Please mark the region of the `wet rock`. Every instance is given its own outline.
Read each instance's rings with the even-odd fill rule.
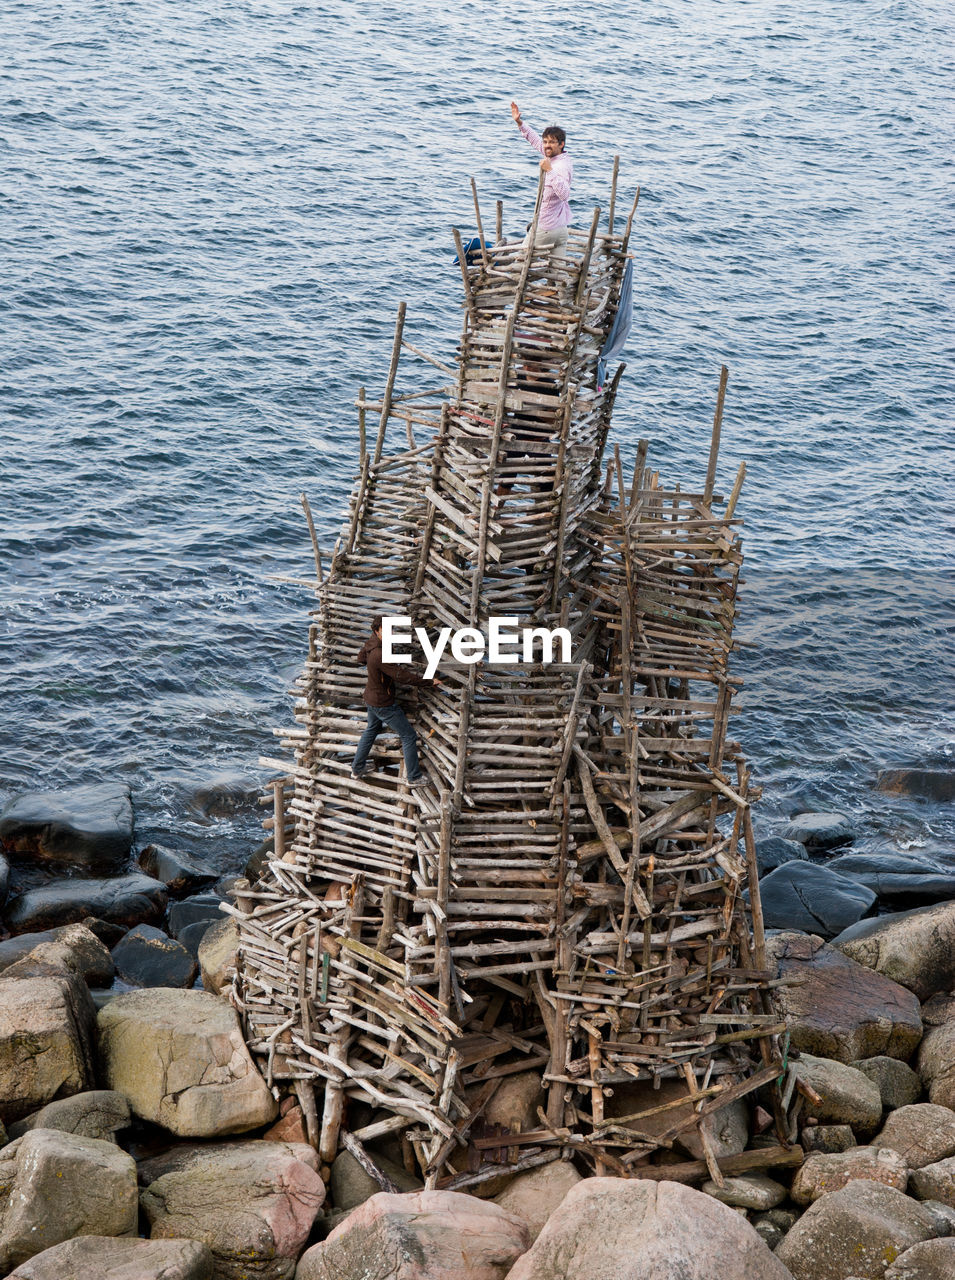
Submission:
[[[93,1031],[95,1011],[85,982],[61,966],[38,963],[27,957],[9,968],[0,978],[0,1117],[6,1124],[28,1115],[54,1099],[86,1091],[93,1086]]]
[[[238,929],[232,917],[225,917],[207,926],[198,945],[198,960],[204,989],[219,994],[231,986],[239,939]]]
[[[83,925],[69,925],[58,929],[22,934],[0,943],[0,973],[26,956],[32,954],[59,963],[82,978],[91,986],[108,986],[112,981],[115,969],[107,948]]]
[[[791,861],[784,864],[760,881],[760,894],[766,928],[774,929],[798,930],[829,939],[860,919],[876,902],[876,894],[856,882],[822,867],[806,862]]]
[[[326,1240],[305,1252],[295,1274],[297,1280],[340,1280],[353,1276],[368,1280],[468,1280],[504,1280],[513,1262],[528,1248],[528,1230],[525,1224],[493,1203],[457,1193],[444,1191],[422,1191],[404,1195],[374,1194],[333,1230]]]
[[[855,961],[882,974],[912,991],[923,1001],[938,992],[950,992],[955,986],[955,900],[906,912],[896,913],[858,922],[833,939],[833,945]]]
[[[526,1223],[529,1229],[531,1243],[535,1241],[552,1213],[556,1210],[570,1190],[581,1181],[581,1176],[569,1161],[557,1160],[519,1174],[507,1188],[495,1197],[495,1202],[507,1213]]]
[[[776,962],[778,977],[798,981],[798,985],[777,987],[773,994],[774,1004],[789,1030],[793,1049],[844,1062],[881,1055],[906,1059],[915,1051],[923,1032],[918,1000],[910,991],[878,973],[856,963],[818,937],[789,929],[767,939],[767,955]]]
[[[700,1190],[725,1204],[751,1210],[766,1212],[780,1204],[787,1196],[786,1188],[763,1174],[747,1174],[736,1177],[726,1177],[721,1188],[717,1183],[707,1180]]]
[[[5,807],[0,817],[0,840],[8,854],[57,865],[77,866],[95,874],[108,874],[122,870],[128,862],[133,841],[133,814],[129,788],[124,785],[107,783],[93,786],[81,786],[58,792],[38,792],[21,795]]]
[[[11,901],[7,909],[7,925],[13,933],[46,929],[81,921],[88,916],[95,916],[106,921],[131,927],[141,922],[156,923],[161,919],[166,907],[167,893],[164,884],[138,873],[107,879],[69,880],[30,890]]]
[[[853,843],[856,834],[854,826],[846,815],[838,813],[807,812],[793,817],[782,833],[782,838],[800,843],[810,851],[825,851]]]
[[[189,805],[199,813],[208,818],[230,817],[240,812],[255,812],[258,808],[258,801],[262,791],[262,786],[252,779],[230,776],[213,778],[207,785],[196,788],[189,798]]]
[[[822,1102],[818,1105],[806,1102],[806,1114],[824,1124],[849,1125],[857,1135],[867,1137],[874,1133],[880,1124],[882,1116],[882,1104],[877,1086],[863,1073],[845,1064],[803,1053],[795,1064],[798,1076],[822,1097]]]
[[[790,1274],[741,1214],[705,1194],[674,1182],[588,1177],[571,1190],[545,1226],[531,1249],[521,1257],[508,1275],[508,1280],[673,1280],[709,1280],[732,1273],[733,1280],[790,1280]],[[731,1258],[732,1272],[726,1270]]]
[[[784,839],[776,835],[756,841],[756,852],[758,873],[761,879],[782,865],[793,860],[806,861],[809,856],[805,846],[797,841]]]
[[[865,1074],[876,1083],[885,1109],[893,1110],[917,1103],[921,1093],[921,1082],[916,1072],[904,1062],[892,1057],[880,1055],[853,1061],[849,1064]]]
[[[929,800],[936,803],[948,803],[955,799],[955,772],[950,770],[918,768],[913,767],[880,771],[877,778],[878,790],[892,794],[905,795]]]
[[[0,852],[0,909],[6,901],[9,885],[9,864],[4,855]]]
[[[920,1078],[931,1102],[955,1109],[955,1020],[931,1028],[926,1032],[919,1049],[917,1062]]]
[[[790,1269],[794,1280],[844,1280],[853,1276],[866,1280],[883,1280],[887,1261],[893,1260],[917,1243],[933,1237],[932,1218],[913,1200],[896,1189],[860,1178],[842,1189],[823,1196],[808,1208],[777,1248],[776,1257]]]
[[[615,1119],[629,1116],[670,1103],[680,1103],[667,1111],[655,1110],[654,1114],[624,1122],[624,1127],[632,1128],[656,1137],[691,1115],[693,1110],[684,1082],[664,1079],[656,1090],[649,1081],[615,1086],[613,1096],[606,1101],[606,1117]],[[712,1148],[719,1157],[739,1154],[745,1149],[749,1136],[749,1116],[745,1104],[740,1101],[726,1106],[710,1114],[702,1123]],[[703,1159],[703,1148],[699,1133],[695,1127],[679,1135],[677,1143],[695,1159]]]
[[[838,1125],[814,1125],[803,1128],[800,1135],[800,1141],[806,1152],[838,1153],[846,1151],[857,1145],[855,1134],[849,1125],[840,1124]]]
[[[955,868],[940,864],[929,857],[892,851],[888,852],[853,853],[841,856],[828,863],[828,869],[856,880],[874,892],[882,902],[900,908],[910,908],[955,899]]]
[[[269,859],[274,856],[274,840],[270,837],[257,846],[250,856],[243,871],[243,875],[253,886],[265,872]]]
[[[141,1163],[140,1174],[145,1186],[140,1199],[154,1238],[186,1236],[206,1244],[213,1254],[216,1280],[243,1280],[251,1274],[258,1280],[292,1280],[296,1261],[305,1245],[324,1198],[325,1188],[314,1168],[315,1154],[311,1148],[259,1141],[248,1141],[177,1149],[169,1157]]]
[[[4,1181],[13,1183],[4,1209],[0,1213],[0,1271],[5,1272],[46,1249],[78,1235],[90,1234],[111,1236],[136,1235],[138,1219],[136,1168],[133,1158],[112,1143],[53,1130],[39,1129],[29,1132],[2,1151],[2,1164],[8,1167]]]
[[[951,1280],[955,1273],[955,1239],[937,1239],[918,1243],[907,1250],[885,1270],[885,1280]]]
[[[244,1132],[275,1120],[277,1105],[248,1053],[235,1011],[224,1001],[203,991],[151,988],[118,996],[99,1012],[100,1052],[104,1084],[126,1095],[136,1116],[160,1124],[179,1136],[207,1137]]]
[[[381,1187],[362,1167],[349,1151],[341,1151],[332,1164],[329,1188],[335,1209],[352,1210],[381,1191]],[[374,1161],[378,1168],[390,1178],[400,1191],[407,1192],[422,1190],[423,1185],[421,1180],[408,1173],[403,1167],[381,1155],[375,1155]]]
[[[125,934],[127,930],[123,925],[109,922],[90,915],[79,922],[89,930],[109,949],[116,945]]]
[[[912,1171],[910,1175],[909,1189],[911,1194],[919,1199],[939,1201],[955,1209],[955,1156],[940,1160]]]
[[[197,962],[187,948],[158,929],[148,925],[141,925],[129,931],[112,952],[117,971],[124,981],[134,986],[183,988],[193,986],[198,970]]]
[[[43,1251],[10,1274],[9,1280],[212,1280],[212,1255],[206,1246],[191,1240],[146,1241],[138,1239],[83,1235]]]
[[[223,918],[220,908],[221,897],[212,893],[203,893],[186,898],[169,906],[168,915],[169,934],[178,939],[187,927],[199,923],[210,924]]]
[[[112,1141],[114,1133],[129,1126],[131,1120],[128,1102],[122,1094],[106,1090],[94,1090],[52,1102],[9,1127],[9,1134],[12,1140],[34,1129],[51,1129],[106,1141]]]
[[[156,844],[150,844],[141,853],[138,860],[139,865],[145,874],[164,883],[172,896],[177,897],[194,892],[215,881],[216,876],[184,853]]]
[[[889,1115],[879,1134],[872,1141],[871,1146],[892,1149],[903,1158],[910,1169],[918,1169],[955,1154],[955,1113],[946,1107],[927,1103],[902,1106]]]
[[[822,1196],[840,1190],[854,1180],[864,1179],[892,1187],[901,1192],[906,1190],[910,1170],[903,1157],[889,1147],[878,1149],[873,1146],[857,1146],[841,1153],[831,1154],[811,1154],[797,1171],[792,1182],[791,1197],[796,1204],[807,1205],[817,1200]]]

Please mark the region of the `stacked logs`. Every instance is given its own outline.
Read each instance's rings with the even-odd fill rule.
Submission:
[[[367,1161],[362,1142],[401,1130],[428,1186],[464,1187],[573,1152],[595,1172],[654,1177],[654,1155],[690,1128],[698,1132],[709,1173],[722,1178],[703,1122],[712,1111],[775,1080],[780,1071],[760,923],[749,809],[753,791],[740,747],[726,738],[735,681],[729,669],[741,552],[736,508],[743,473],[726,501],[713,494],[724,376],[706,480],[699,493],[664,487],[641,446],[628,483],[617,452],[602,466],[620,367],[607,387],[596,385],[597,360],[619,306],[635,205],[621,234],[613,229],[614,188],[606,231],[596,210],[587,234],[571,233],[565,257],[498,239],[469,264],[456,232],[464,289],[464,326],[455,370],[405,343],[401,306],[386,391],[378,403],[359,398],[359,466],[346,523],[324,580],[298,692],[297,726],[282,737],[295,762],[277,761],[275,854],[261,880],[236,896],[241,941],[233,996],[270,1085],[295,1088],[326,1164],[343,1143]],[[489,617],[510,617],[516,626],[569,631],[572,651],[554,660],[543,634],[502,665],[442,663],[442,688],[419,686],[403,702],[418,730],[427,787],[409,790],[390,742],[379,748],[373,777],[351,778],[350,763],[364,720],[364,670],[354,658],[376,613],[410,616],[418,626],[485,629]],[[481,1118],[503,1078],[537,1070],[547,1091],[537,1128],[520,1135],[488,1133]],[[620,1085],[681,1081],[682,1101],[608,1117],[605,1102]],[[395,395],[400,351],[408,347],[454,380],[447,388]],[[670,1107],[674,1123],[647,1131],[645,1118]],[[356,1128],[358,1102],[377,1113]],[[367,442],[368,413],[377,414],[377,438]]]

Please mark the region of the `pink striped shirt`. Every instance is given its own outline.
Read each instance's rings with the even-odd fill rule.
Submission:
[[[538,226],[542,230],[552,230],[568,226],[571,219],[569,199],[573,175],[573,165],[570,156],[563,152],[550,159],[551,169],[546,173]],[[539,154],[544,154],[541,138],[523,121],[519,127],[522,135]]]

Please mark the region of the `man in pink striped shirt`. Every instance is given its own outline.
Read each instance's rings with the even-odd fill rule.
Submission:
[[[540,137],[523,121],[517,103],[510,103],[512,116],[522,135],[542,156],[539,167],[545,174],[544,186],[535,244],[550,248],[553,256],[564,257],[568,226],[571,220],[569,199],[573,175],[573,166],[570,156],[564,152],[566,136],[563,130],[555,126],[548,126]]]

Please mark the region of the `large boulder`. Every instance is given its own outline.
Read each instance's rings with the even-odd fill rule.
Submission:
[[[805,812],[793,818],[782,833],[782,838],[800,843],[812,851],[824,851],[851,844],[855,837],[855,830],[850,820],[841,813]]]
[[[213,1258],[207,1247],[193,1240],[173,1240],[151,1241],[121,1237],[117,1238],[83,1235],[46,1250],[24,1263],[10,1274],[9,1280],[213,1280]]]
[[[193,895],[171,904],[168,911],[168,928],[171,935],[180,940],[183,933],[189,926],[197,924],[211,924],[222,919],[222,913],[220,907],[222,900],[217,893],[211,891]]]
[[[761,879],[785,863],[793,860],[806,861],[809,856],[805,846],[795,841],[787,840],[777,836],[762,838],[756,842],[756,856],[758,873]]]
[[[932,1218],[920,1205],[898,1190],[860,1178],[842,1189],[823,1196],[811,1205],[791,1229],[776,1250],[776,1255],[790,1270],[794,1280],[847,1280],[851,1276],[863,1280],[883,1280],[886,1266],[914,1245],[935,1236]]]
[[[773,997],[781,1018],[787,1023],[793,1049],[844,1062],[881,1055],[905,1060],[915,1051],[923,1032],[918,1000],[911,991],[846,957],[843,953],[816,936],[796,931],[785,931],[767,939],[767,956],[776,961],[778,976],[793,983],[775,988]]]
[[[133,814],[129,788],[122,784],[105,784],[82,786],[59,792],[40,792],[21,795],[8,804],[0,817],[0,840],[7,851],[15,855],[54,864],[79,866],[95,874],[107,874],[121,870],[129,859],[133,837]]]
[[[8,904],[6,916],[9,929],[15,933],[47,929],[81,921],[90,916],[112,923],[130,927],[142,922],[155,923],[161,919],[167,904],[167,891],[163,884],[139,873],[105,879],[76,879],[64,881],[26,891]]]
[[[93,1034],[95,1011],[86,983],[62,966],[35,962],[29,956],[8,968],[0,978],[0,1120],[7,1123],[25,1116],[54,1099],[90,1090],[93,1083]]]
[[[137,1234],[138,1210],[136,1167],[132,1157],[111,1143],[54,1130],[36,1129],[24,1135],[0,1153],[0,1182],[11,1188],[4,1207],[0,1211],[0,1272],[5,1272],[46,1249],[78,1235],[131,1236]]]
[[[117,996],[98,1013],[100,1057],[105,1085],[126,1095],[136,1116],[160,1124],[179,1136],[208,1137],[245,1132],[274,1120],[278,1106],[250,1057],[234,1010],[224,1001],[206,992],[152,988]]]
[[[172,850],[157,844],[149,844],[138,857],[139,866],[145,874],[164,883],[172,896],[177,897],[199,890],[215,881],[216,875],[180,851]]]
[[[34,1129],[50,1129],[108,1141],[113,1140],[114,1133],[129,1126],[131,1118],[128,1102],[122,1094],[106,1090],[95,1090],[54,1101],[22,1120],[10,1125],[9,1137],[13,1140]]]
[[[325,1188],[315,1169],[316,1157],[311,1147],[259,1141],[249,1141],[179,1149],[140,1165],[140,1176],[145,1186],[141,1196],[141,1205],[150,1223],[152,1239],[183,1237],[204,1242],[213,1254],[216,1280],[290,1280],[324,1198]]]
[[[833,940],[833,945],[856,962],[879,972],[912,991],[923,1001],[936,993],[951,991],[955,985],[955,900],[914,910],[887,915],[859,922],[846,929]]]
[[[4,971],[27,955],[61,965],[82,978],[90,986],[108,986],[113,980],[114,966],[107,947],[83,924],[72,924],[55,929],[28,933],[7,939],[0,944],[0,971]]]
[[[955,1018],[928,1029],[919,1048],[917,1063],[920,1077],[931,1102],[955,1109]]]
[[[874,892],[881,902],[902,909],[955,899],[955,868],[925,854],[903,853],[896,850],[852,853],[840,856],[828,864],[830,870],[856,880]]]
[[[112,956],[117,972],[124,981],[133,986],[183,988],[192,986],[197,975],[198,966],[191,952],[179,942],[153,926],[140,925],[128,932],[113,949]]]
[[[746,1220],[733,1209],[704,1194],[672,1181],[626,1180],[599,1177],[583,1180],[567,1194],[532,1246],[508,1273],[507,1280],[677,1280],[711,1280],[728,1275],[727,1264],[732,1259],[732,1280],[790,1280],[790,1274]]]
[[[821,1097],[820,1104],[806,1102],[806,1115],[826,1125],[849,1125],[857,1135],[867,1137],[876,1132],[882,1117],[882,1105],[878,1087],[863,1073],[843,1063],[803,1053],[795,1064],[797,1075]]]
[[[807,1205],[826,1195],[841,1189],[856,1179],[864,1179],[892,1187],[902,1192],[906,1190],[909,1172],[906,1162],[898,1153],[890,1148],[879,1149],[872,1146],[860,1146],[835,1154],[811,1154],[797,1171],[791,1187],[791,1197],[796,1204]]]
[[[238,928],[232,917],[226,917],[205,928],[198,946],[198,960],[203,988],[216,994],[223,992],[231,983],[234,971],[239,938]]]
[[[302,1257],[295,1275],[297,1280],[344,1280],[352,1277],[373,1280],[503,1280],[511,1266],[529,1245],[527,1225],[492,1202],[449,1191],[424,1191],[401,1195],[380,1193],[367,1200],[332,1231],[325,1241],[309,1249]]]
[[[381,1187],[349,1151],[343,1150],[336,1156],[331,1167],[329,1187],[333,1204],[337,1210],[352,1210],[380,1191]],[[417,1191],[423,1188],[422,1181],[386,1157],[375,1155],[374,1160],[376,1165],[400,1191]]]
[[[764,1174],[753,1173],[724,1178],[721,1185],[707,1179],[701,1186],[702,1191],[725,1204],[744,1209],[759,1212],[768,1212],[786,1200],[787,1192],[784,1186]]]
[[[926,1103],[902,1106],[889,1114],[879,1134],[872,1139],[871,1146],[892,1149],[902,1157],[910,1170],[916,1170],[955,1154],[955,1112],[944,1106]]]
[[[912,1171],[910,1178],[910,1193],[921,1200],[931,1200],[955,1207],[955,1157],[949,1157]]]
[[[526,1223],[530,1231],[531,1244],[536,1240],[547,1221],[571,1189],[581,1181],[581,1176],[569,1161],[556,1160],[518,1175],[506,1189],[495,1197],[495,1201],[503,1210]]]
[[[759,888],[765,926],[771,929],[792,929],[831,938],[864,916],[876,901],[876,895],[866,887],[849,878],[808,862],[791,861],[783,864],[760,881]]]

